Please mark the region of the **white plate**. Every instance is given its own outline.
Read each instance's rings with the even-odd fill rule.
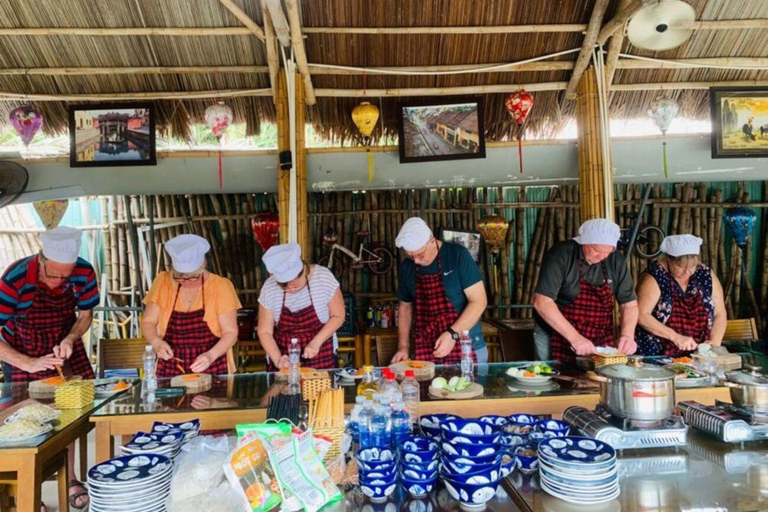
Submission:
[[[20,446],[25,444],[39,437],[44,436],[53,430],[54,430],[54,426],[49,423],[41,425],[41,430],[32,435],[7,441],[0,442],[0,446],[7,447]]]
[[[48,423],[53,421],[59,417],[62,413],[62,411],[42,404],[37,405],[43,405],[48,411],[48,417],[39,423]],[[26,406],[19,409],[4,420],[4,424],[9,424],[17,420],[22,415],[25,408],[30,406]]]
[[[358,375],[354,375],[357,370],[356,368],[343,368],[336,371],[336,375],[342,379],[354,381],[355,380],[359,380],[363,378],[362,374]]]
[[[565,469],[553,465],[551,461],[543,458],[539,456],[539,463],[544,466],[545,470],[561,478],[576,481],[582,481],[586,482],[603,480],[611,477],[618,473],[618,467],[615,465],[593,472],[583,471],[563,470]]]
[[[128,384],[128,388],[118,390],[114,390],[113,387],[122,380],[123,382],[127,379],[113,378],[108,379],[98,380],[94,386],[95,396],[103,398],[108,397],[130,390],[134,384],[130,382],[125,382]]]
[[[620,488],[618,488],[612,493],[607,495],[597,496],[590,498],[583,498],[572,496],[574,495],[563,494],[554,490],[547,485],[546,482],[540,481],[541,486],[544,491],[553,496],[573,504],[586,505],[590,505],[602,503],[610,501],[616,498],[620,495]]]
[[[506,373],[516,381],[531,386],[542,386],[548,384],[552,380],[552,376],[539,375],[534,377],[525,377],[524,374],[525,368],[522,367],[518,368],[513,367],[507,369]]]

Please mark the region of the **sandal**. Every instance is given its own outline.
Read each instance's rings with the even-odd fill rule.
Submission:
[[[77,480],[72,479],[68,483],[68,489],[69,493],[68,500],[70,507],[77,509],[82,509],[89,505],[90,501],[89,498],[88,491],[83,483]],[[81,492],[72,492],[72,490],[78,488],[78,487],[84,490]],[[83,497],[87,498],[82,502],[78,503]]]
[[[41,505],[40,512],[48,512],[47,506],[43,503],[41,501]]]

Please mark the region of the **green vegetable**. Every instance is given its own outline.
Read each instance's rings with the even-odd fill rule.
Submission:
[[[456,376],[453,376],[448,382],[448,386],[454,389],[456,389],[458,384],[460,380],[460,377]]]
[[[456,387],[458,391],[461,391],[468,388],[471,384],[470,380],[464,377],[461,377],[458,382]]]
[[[448,384],[448,381],[443,377],[437,377],[432,381],[431,386],[436,389],[441,389],[445,388]]]
[[[540,363],[538,364],[531,365],[523,370],[534,373],[537,375],[546,374],[550,374],[554,373],[553,369],[548,365],[544,363]]]

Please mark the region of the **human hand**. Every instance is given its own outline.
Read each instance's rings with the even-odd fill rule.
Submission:
[[[407,349],[399,349],[392,358],[390,362],[390,364],[392,364],[408,360],[409,357],[409,353]]]
[[[29,358],[21,369],[28,373],[35,373],[43,371],[52,370],[63,365],[65,361],[53,354],[49,354],[38,358]]]
[[[617,349],[622,353],[626,355],[630,355],[634,354],[637,350],[637,344],[635,340],[631,337],[627,336],[620,336],[618,343]]]
[[[570,342],[575,353],[580,356],[589,356],[595,352],[595,346],[592,341],[580,335],[574,342]]]
[[[678,335],[671,340],[681,351],[691,351],[696,350],[697,346],[698,346],[696,342],[692,337],[688,336]]]
[[[289,368],[290,366],[290,360],[288,356],[286,355],[281,355],[275,365],[278,369],[278,370],[284,368]]]
[[[451,352],[455,346],[456,342],[450,333],[446,331],[438,338],[435,344],[434,357],[437,358],[444,358],[448,356]]]
[[[319,352],[323,342],[317,342],[313,340],[309,344],[308,343],[304,349],[302,356],[305,359],[312,359],[317,356]]]
[[[68,338],[64,338],[58,345],[54,346],[52,350],[54,356],[60,359],[65,360],[69,359],[73,352],[73,341]]]
[[[201,373],[208,369],[212,365],[215,360],[214,356],[209,352],[204,352],[197,357],[190,367],[190,370],[195,373]]]
[[[173,350],[169,344],[163,340],[159,340],[159,341],[153,344],[153,348],[156,354],[159,358],[167,361],[173,358],[174,354]]]

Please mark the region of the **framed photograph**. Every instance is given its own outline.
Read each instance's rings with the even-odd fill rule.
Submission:
[[[768,87],[724,87],[710,89],[710,102],[712,121],[712,136],[711,140],[712,158],[745,158],[764,157],[768,156]]]
[[[91,167],[157,165],[154,110],[149,103],[119,103],[115,104],[74,105],[69,107],[70,167]]]
[[[441,239],[443,242],[454,243],[467,248],[474,261],[479,265],[481,260],[482,239],[480,234],[478,232],[447,229],[443,228],[441,232]]]
[[[405,163],[480,158],[486,158],[483,116],[483,101],[479,98],[449,100],[442,98],[440,102],[423,101],[416,103],[404,103],[399,106],[399,142],[400,162]]]

